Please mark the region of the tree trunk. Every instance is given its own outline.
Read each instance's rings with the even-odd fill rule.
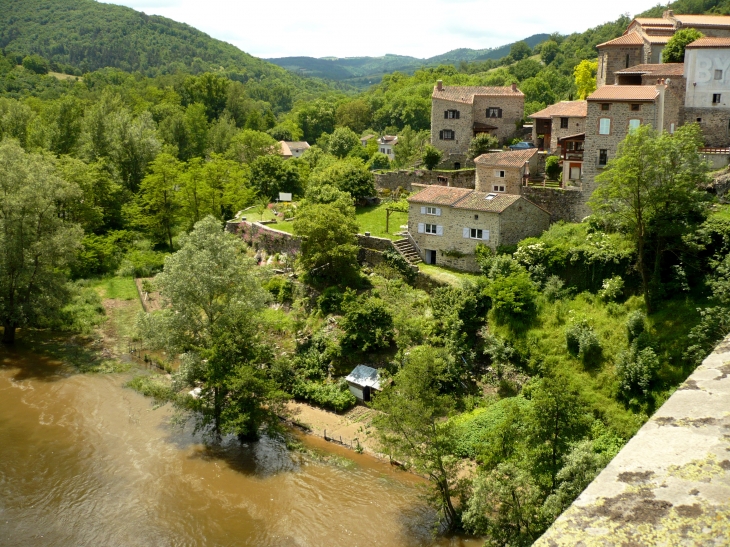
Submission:
[[[221,430],[221,404],[219,399],[220,395],[219,387],[214,387],[214,429],[215,435],[214,435],[216,443],[220,443],[222,441]]]
[[[15,341],[16,325],[8,323],[4,323],[4,331],[2,341],[5,344],[13,344]]]
[[[645,262],[645,258],[644,239],[643,234],[639,235],[637,248],[638,260],[638,266],[642,281],[642,289],[648,314],[651,314],[653,310],[652,307],[651,298],[649,288],[649,283],[648,274]]]

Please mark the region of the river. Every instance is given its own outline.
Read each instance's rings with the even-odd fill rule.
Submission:
[[[307,435],[302,440],[310,447],[345,457],[348,465],[335,465],[289,454],[281,444],[268,439],[242,447],[234,442],[212,452],[189,433],[170,426],[168,408],[154,409],[149,400],[122,386],[128,375],[77,374],[61,365],[20,349],[0,349],[0,543],[3,547],[50,546],[158,547],[237,546],[423,546],[477,547],[482,542],[460,538],[433,538],[430,532],[435,515],[419,500],[419,479],[363,454],[359,455]]]

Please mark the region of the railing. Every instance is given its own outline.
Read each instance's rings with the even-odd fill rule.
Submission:
[[[702,154],[730,154],[730,148],[729,148],[728,148],[706,147],[708,148],[702,148],[698,151]]]

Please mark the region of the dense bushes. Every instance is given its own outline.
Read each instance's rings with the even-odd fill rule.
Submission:
[[[304,400],[339,412],[343,412],[355,405],[357,401],[348,388],[347,384],[344,380],[335,383],[329,382],[325,383],[308,381],[299,381],[295,383],[292,389],[292,394],[296,397]]]
[[[572,322],[566,329],[566,341],[568,352],[577,357],[586,365],[594,364],[600,359],[602,351],[600,342],[593,329],[585,319]]]
[[[393,339],[393,317],[385,304],[379,298],[372,298],[358,299],[349,303],[346,307],[344,316],[341,322],[341,326],[345,333],[342,342],[342,346],[361,352],[375,351],[389,347]]]
[[[271,293],[275,301],[280,303],[291,302],[294,296],[294,285],[291,280],[279,276],[275,276],[270,279],[264,284],[264,288]]]

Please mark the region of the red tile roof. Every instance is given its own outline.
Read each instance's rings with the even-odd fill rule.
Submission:
[[[531,148],[522,150],[511,150],[503,152],[487,153],[478,156],[474,161],[479,164],[489,166],[512,167],[520,168],[534,156],[538,152],[537,148]]]
[[[684,72],[684,63],[665,63],[663,64],[641,64],[617,71],[616,74],[649,74],[659,76],[683,76]]]
[[[726,37],[703,37],[691,43],[686,46],[688,48],[726,48],[730,47],[730,38]]]
[[[725,27],[730,28],[730,16],[712,15],[676,15],[675,13],[674,18],[681,23],[681,27]]]
[[[661,18],[648,18],[638,17],[633,20],[643,26],[641,27],[650,26],[671,27],[673,26],[673,22],[667,19]]]
[[[597,48],[606,47],[631,46],[643,46],[645,40],[636,32],[631,32],[621,36],[613,40],[596,45]]]
[[[411,203],[424,203],[442,205],[452,205],[473,191],[469,189],[462,188],[438,186],[432,185],[413,195],[407,198],[407,201]]]
[[[644,86],[632,85],[605,85],[598,89],[586,99],[589,101],[600,101],[604,102],[609,101],[654,101],[659,93],[655,86],[649,85]]]
[[[435,85],[433,92],[432,97],[458,102],[472,104],[475,96],[524,96],[521,90],[513,91],[511,87],[460,86],[444,86],[440,92]]]
[[[550,118],[555,116],[566,117],[587,117],[587,101],[561,101],[529,116],[529,118]]]
[[[490,194],[482,192],[473,191],[455,204],[452,206],[456,209],[464,209],[490,212],[501,213],[516,202],[523,198],[521,196],[512,194],[500,194],[494,193]],[[490,195],[491,199],[487,199]]]

